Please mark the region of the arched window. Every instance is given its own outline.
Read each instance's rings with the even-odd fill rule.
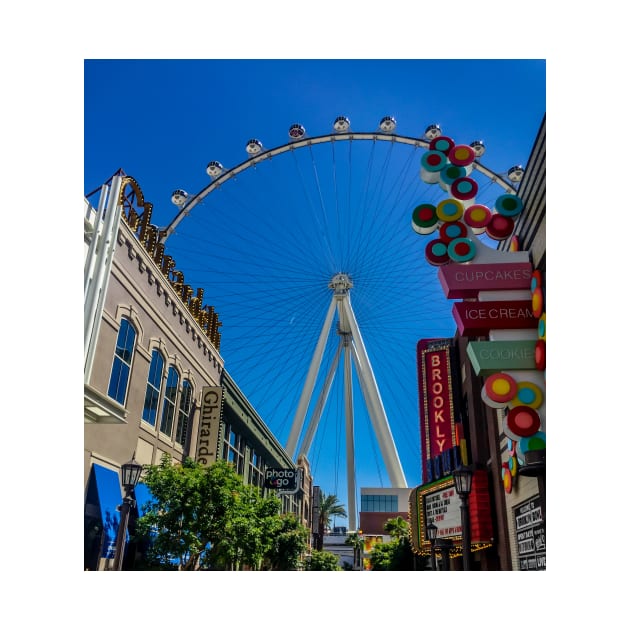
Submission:
[[[132,360],[136,335],[136,331],[128,319],[122,318],[120,324],[112,367],[108,390],[108,396],[112,398],[122,405],[125,404],[129,381]]]
[[[185,447],[188,430],[193,397],[193,389],[191,384],[188,380],[184,380],[182,384],[182,392],[178,415],[178,421],[176,430],[175,441]]]
[[[175,413],[177,394],[179,382],[179,375],[174,366],[169,366],[167,379],[163,403],[163,407],[160,425],[160,431],[170,437],[172,433]]]
[[[164,363],[164,359],[158,350],[154,349],[152,355],[148,378],[143,411],[142,415],[142,419],[155,427],[157,414],[162,378]]]

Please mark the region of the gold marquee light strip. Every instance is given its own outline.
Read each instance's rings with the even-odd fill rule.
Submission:
[[[136,180],[129,176],[124,176],[119,198],[119,204],[123,206],[122,216],[141,244],[159,267],[164,276],[175,290],[193,317],[197,321],[212,344],[219,352],[221,336],[219,329],[222,324],[212,306],[202,305],[204,291],[201,287],[196,289],[196,297],[192,297],[195,289],[184,283],[184,276],[182,272],[174,269],[176,264],[172,256],[165,254],[165,245],[158,241],[164,232],[150,222],[153,205],[145,201],[142,191]]]

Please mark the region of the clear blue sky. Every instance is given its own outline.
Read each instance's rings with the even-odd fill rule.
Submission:
[[[423,249],[428,241],[410,230],[411,212],[417,203],[446,198],[438,186],[426,187],[418,179],[420,153],[381,143],[358,142],[285,154],[246,172],[209,195],[180,225],[166,246],[192,288],[205,287],[204,301],[217,307],[222,323],[222,351],[227,369],[284,446],[308,366],[331,296],[326,284],[335,271],[347,271],[357,281],[351,297],[409,487],[420,484],[420,456],[415,342],[422,337],[451,336],[455,330],[449,304],[438,285],[436,270],[423,262]],[[169,197],[179,187],[194,195],[210,183],[204,167],[213,159],[230,169],[248,158],[244,145],[254,137],[267,149],[287,143],[289,126],[300,122],[311,137],[329,133],[338,114],[348,116],[353,132],[375,132],[383,116],[394,116],[398,134],[420,138],[428,124],[436,123],[460,145],[480,138],[488,148],[481,162],[499,174],[526,162],[546,109],[546,65],[544,60],[174,60],[156,61],[95,60],[85,62],[85,140],[84,193],[92,192],[120,168],[137,180],[148,202],[154,203],[152,222],[161,227],[168,225],[177,212]],[[317,485],[347,501],[342,427],[341,379],[336,379],[310,455]],[[389,482],[355,384],[357,459],[357,487],[388,486]],[[492,186],[479,201],[490,206],[502,190]],[[336,341],[325,354],[329,363]]]

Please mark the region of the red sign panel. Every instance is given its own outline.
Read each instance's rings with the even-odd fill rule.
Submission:
[[[463,336],[472,336],[485,335],[490,329],[537,329],[539,320],[533,314],[531,300],[522,300],[520,301],[471,301],[455,302],[453,306],[453,314],[459,333]]]
[[[476,298],[480,291],[530,289],[532,276],[532,267],[530,262],[516,262],[512,263],[490,264],[455,264],[439,266],[438,276],[446,297],[450,299],[465,298]]]
[[[427,479],[426,462],[446,452],[456,444],[455,431],[455,415],[451,373],[450,340],[419,340],[417,348],[421,428],[421,435],[423,442],[423,476]]]

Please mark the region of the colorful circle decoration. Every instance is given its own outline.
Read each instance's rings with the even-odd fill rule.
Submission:
[[[523,438],[519,441],[519,447],[521,452],[525,453],[531,451],[544,450],[546,447],[546,436],[544,432],[539,431],[531,436]]]
[[[430,184],[436,183],[439,179],[441,170],[447,165],[447,159],[445,154],[439,151],[428,151],[421,157],[421,165],[420,176],[423,181]]]
[[[483,388],[489,399],[496,403],[500,403],[503,405],[515,398],[518,392],[518,385],[514,378],[508,374],[504,373],[495,373],[488,377],[485,381]]]
[[[509,494],[512,492],[513,485],[513,481],[511,472],[508,464],[503,462],[501,470],[502,479],[505,492]]]
[[[450,191],[453,197],[464,201],[468,201],[474,198],[478,191],[478,185],[476,181],[468,177],[463,177],[456,180],[451,184]]]
[[[424,203],[415,208],[412,214],[412,226],[415,231],[420,234],[428,234],[432,232],[437,228],[439,220],[436,213],[436,207],[433,205],[428,203]]]
[[[510,472],[512,475],[512,477],[515,477],[517,473],[518,467],[518,462],[517,458],[515,454],[513,454],[508,460],[508,464]]]
[[[425,257],[428,262],[433,265],[436,266],[442,265],[451,262],[448,253],[447,244],[440,240],[436,239],[428,243],[425,249]]]
[[[436,214],[441,221],[448,222],[457,221],[464,215],[464,208],[462,203],[455,199],[447,199],[438,203],[436,210]]]
[[[539,319],[538,324],[538,336],[540,340],[546,341],[546,314],[547,313],[543,312]]]
[[[489,237],[495,240],[502,240],[508,237],[512,232],[514,228],[514,222],[512,218],[497,214],[493,214],[490,221],[486,227],[486,232]]]
[[[546,342],[541,339],[536,341],[534,354],[535,356],[535,361],[536,369],[543,371],[546,369]]]
[[[464,167],[451,164],[442,169],[440,173],[439,182],[441,187],[446,191],[450,191],[450,187],[453,182],[458,179],[466,176],[466,170]]]
[[[508,194],[504,194],[499,196],[495,202],[495,210],[503,216],[509,217],[513,217],[521,213],[523,209],[523,201],[516,195]]]
[[[466,262],[473,259],[476,253],[476,245],[470,238],[454,238],[448,245],[448,253],[450,258],[455,262]]]
[[[488,225],[492,217],[492,214],[490,210],[487,206],[480,204],[474,204],[467,208],[464,213],[464,220],[466,224],[472,228],[473,232],[479,233],[485,231],[486,226]]]
[[[467,236],[467,229],[465,225],[459,221],[455,221],[450,223],[444,223],[439,227],[440,239],[447,244],[452,240],[462,238]]]
[[[505,422],[505,428],[512,434],[510,437],[514,436],[518,439],[531,436],[538,432],[541,426],[540,418],[537,412],[529,406],[519,405],[509,410]]]
[[[533,293],[537,288],[542,288],[542,275],[539,269],[532,272],[532,276],[530,285],[530,289]]]
[[[467,145],[455,145],[449,150],[448,157],[451,163],[460,166],[466,166],[473,163],[476,156],[473,148]]]
[[[537,287],[532,294],[532,311],[535,318],[540,318],[543,312],[544,304],[544,299],[543,292],[541,287]]]
[[[510,401],[513,406],[522,405],[536,409],[543,403],[543,392],[536,384],[526,381],[518,382],[518,389],[516,395],[513,400]]]
[[[431,140],[429,146],[429,150],[434,151],[439,151],[444,153],[447,157],[452,147],[456,144],[450,137],[442,135]]]
[[[520,244],[519,239],[517,235],[513,235],[510,241],[509,247],[509,251],[512,252],[520,251]]]

